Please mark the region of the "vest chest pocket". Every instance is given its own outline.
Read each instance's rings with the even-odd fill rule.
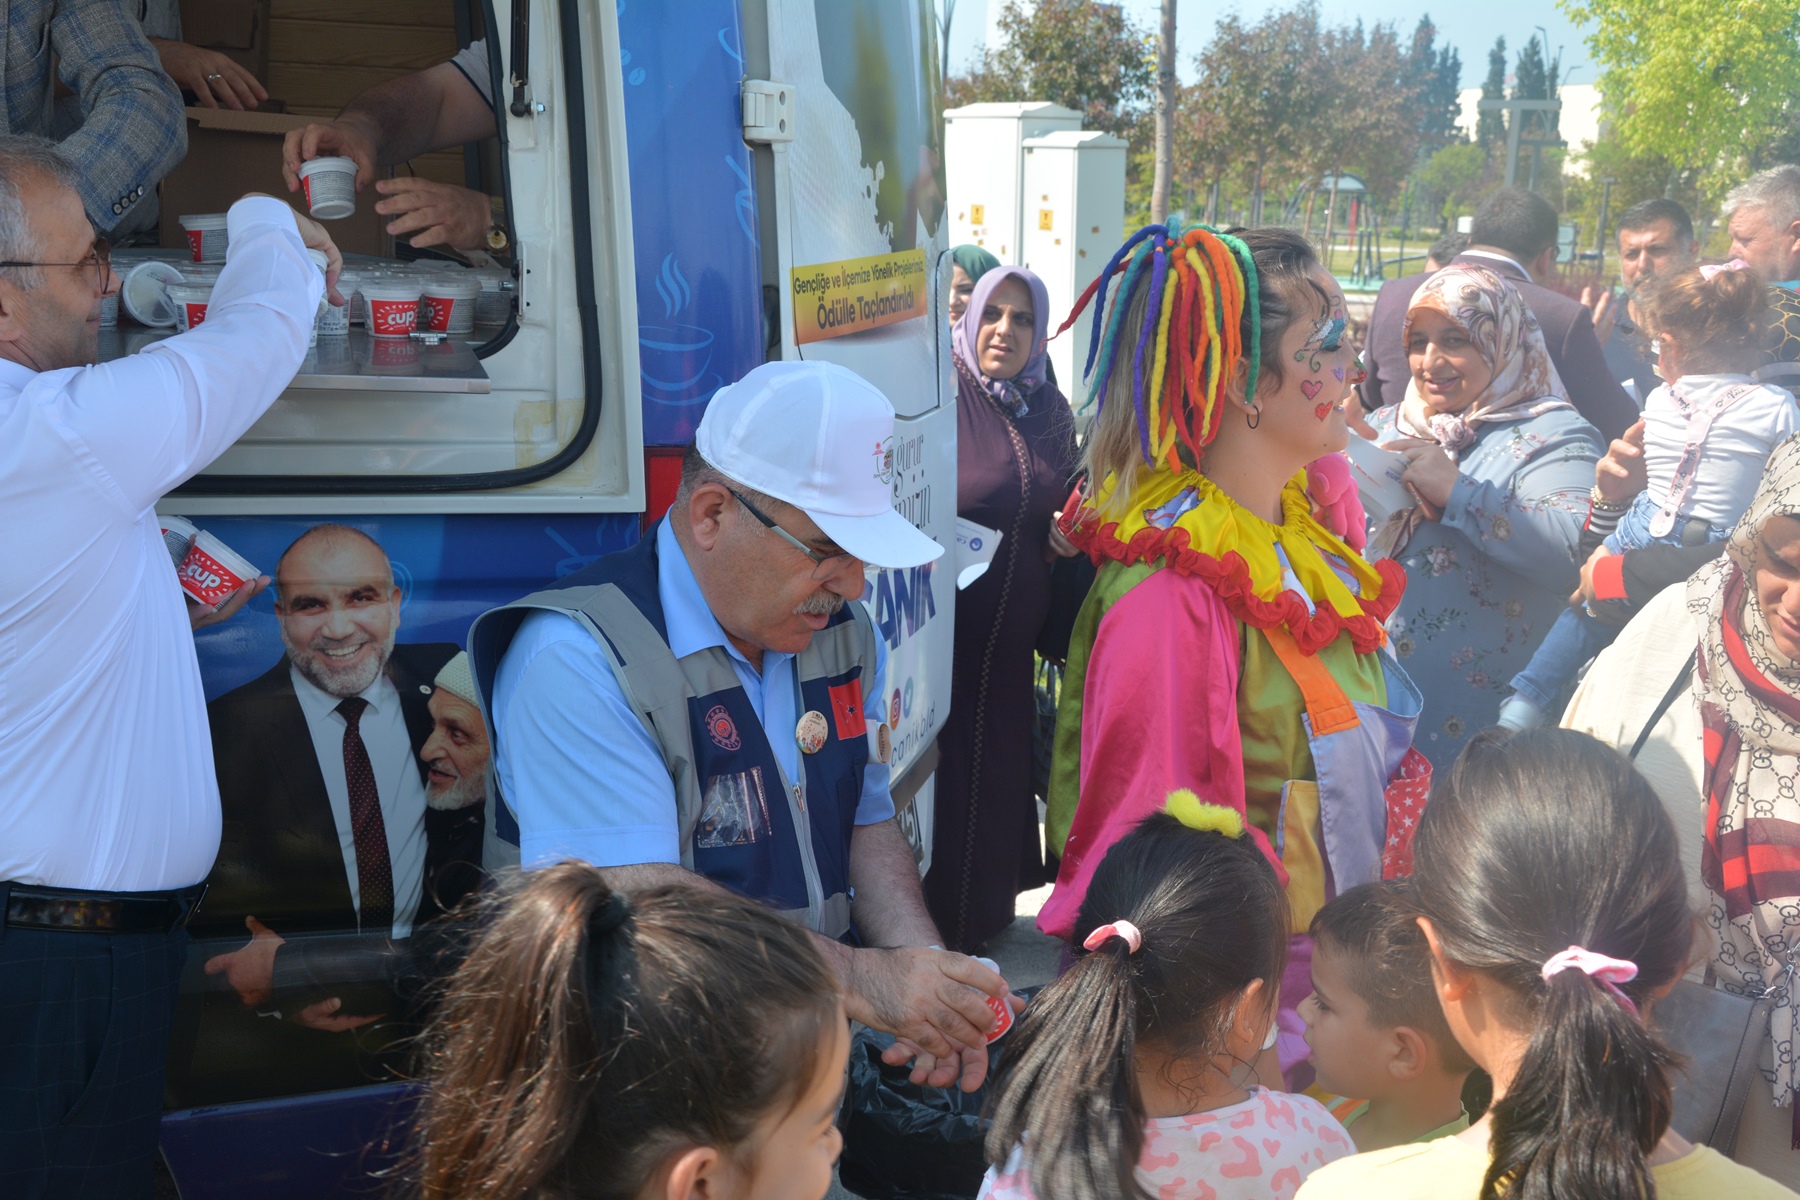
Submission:
[[[700,814],[694,832],[695,849],[722,849],[750,845],[768,839],[771,829],[768,795],[761,769],[753,766],[748,771],[714,776],[705,786]]]

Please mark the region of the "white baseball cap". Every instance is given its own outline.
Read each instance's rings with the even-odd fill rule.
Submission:
[[[892,509],[894,408],[882,393],[856,373],[831,363],[780,361],[763,364],[714,394],[698,427],[695,446],[703,459],[724,475],[802,510],[841,548],[867,564],[894,569],[921,565],[942,556],[944,548]]]

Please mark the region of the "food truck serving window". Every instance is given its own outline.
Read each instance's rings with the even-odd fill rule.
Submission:
[[[386,197],[373,186],[356,191],[328,155],[304,165],[295,207],[312,208],[345,253],[347,308],[323,305],[315,344],[281,399],[233,448],[178,493],[187,511],[205,511],[214,498],[486,495],[504,509],[508,490],[533,485],[529,504],[631,510],[641,507],[641,450],[637,444],[635,342],[618,331],[636,328],[626,234],[604,216],[626,208],[618,39],[614,9],[570,0],[516,0],[498,21],[492,0],[422,0],[374,8],[341,0],[271,0],[260,47],[270,99],[252,113],[190,106],[188,158],[162,183],[160,245],[121,249],[121,277],[128,280],[117,327],[104,333],[102,355],[125,354],[204,319],[207,295],[227,252],[218,218],[246,190],[286,195],[281,154],[288,131],[331,120],[371,89],[435,70],[479,116],[484,98],[493,112],[493,137],[424,151],[380,174],[415,181],[492,220],[469,246],[416,249],[375,206]]]

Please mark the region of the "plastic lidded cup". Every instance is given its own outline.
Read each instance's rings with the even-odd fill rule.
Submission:
[[[181,565],[178,575],[183,591],[205,611],[215,611],[223,601],[258,574],[256,568],[207,531],[201,530],[196,535]]]
[[[168,298],[175,308],[177,328],[183,333],[204,322],[214,285],[212,281],[185,281],[168,287]]]
[[[226,261],[228,246],[227,222],[225,213],[182,215],[178,220],[187,235],[194,262],[219,263]]]
[[[454,275],[439,274],[424,281],[420,304],[419,329],[450,334],[465,334],[473,331],[476,302],[480,292],[480,281],[473,278],[458,278]]]
[[[1014,1016],[1008,999],[986,996],[984,1002],[995,1018],[995,1025],[986,1039],[989,1044],[993,1042],[1008,1032],[1014,1022]],[[994,960],[977,956],[976,960],[999,974],[999,966]]]
[[[364,283],[359,289],[366,302],[369,331],[372,336],[380,338],[407,338],[416,328],[422,287],[417,280],[389,278]]]
[[[150,260],[133,265],[123,277],[119,295],[125,311],[140,324],[155,328],[173,327],[179,321],[176,307],[169,295],[169,287],[184,282],[183,274],[169,262]]]
[[[165,545],[171,557],[174,567],[179,571],[198,532],[197,527],[180,516],[159,516],[160,528]]]
[[[298,172],[312,217],[323,220],[335,220],[351,216],[355,210],[355,189],[356,163],[348,157],[319,157],[303,163]]]

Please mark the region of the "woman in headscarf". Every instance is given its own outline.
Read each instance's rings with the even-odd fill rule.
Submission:
[[[1426,699],[1414,744],[1439,768],[1449,767],[1470,734],[1495,722],[1509,679],[1525,666],[1579,580],[1578,545],[1603,441],[1574,409],[1550,360],[1537,321],[1509,282],[1483,267],[1455,265],[1426,279],[1411,302],[1402,334],[1412,374],[1402,403],[1379,409],[1369,419],[1383,445],[1409,460],[1402,478],[1415,503],[1390,515],[1371,535],[1370,555],[1398,558],[1410,580],[1404,601],[1386,623],[1396,651]]]
[[[1800,543],[1800,436],[1774,451],[1757,496],[1726,544],[1724,556],[1653,598],[1588,670],[1563,721],[1631,753],[1674,819],[1692,899],[1711,930],[1707,982],[1729,992],[1752,997],[1766,992],[1773,1005],[1758,1059],[1762,1077],[1745,1100],[1734,1158],[1792,1188],[1800,1188],[1800,1106],[1794,1101],[1800,1078],[1796,1047],[1796,967],[1800,967],[1800,873],[1793,869],[1794,846],[1800,845]]]
[[[1016,894],[1045,882],[1032,783],[1032,731],[1036,717],[1033,649],[1049,609],[1051,568],[1057,556],[1076,553],[1051,522],[1070,490],[1077,462],[1073,417],[1066,399],[1046,377],[1050,311],[1045,284],[1026,268],[996,266],[982,274],[952,335],[958,386],[958,516],[1000,533],[997,552],[985,573],[957,594],[951,707],[939,745],[932,861],[923,885],[930,911],[949,948],[972,951],[1013,921]]]
[[[953,248],[950,253],[952,261],[948,308],[950,321],[953,328],[964,314],[976,283],[989,271],[1000,265],[998,258],[975,244],[964,244]]]

